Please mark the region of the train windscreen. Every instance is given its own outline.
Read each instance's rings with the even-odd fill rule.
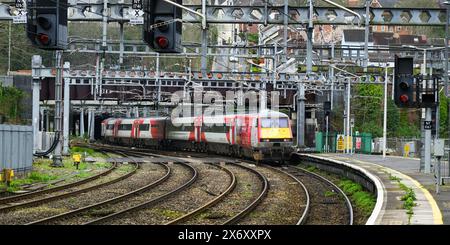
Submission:
[[[288,118],[262,118],[261,121],[261,127],[264,128],[288,128],[289,126],[288,122]]]

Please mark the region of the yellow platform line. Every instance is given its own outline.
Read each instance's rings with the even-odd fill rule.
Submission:
[[[365,164],[372,164],[377,166],[383,168],[387,169],[401,176],[402,178],[410,180],[416,187],[422,191],[425,197],[429,203],[432,209],[433,216],[433,220],[435,224],[443,224],[443,217],[441,212],[435,200],[428,190],[421,184],[416,180],[409,176],[394,169],[380,165],[375,163],[363,161],[346,157],[343,157],[346,159]]]

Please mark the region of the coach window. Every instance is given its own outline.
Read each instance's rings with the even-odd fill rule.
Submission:
[[[142,124],[140,125],[139,126],[139,130],[142,131],[148,131],[149,129],[149,124]]]

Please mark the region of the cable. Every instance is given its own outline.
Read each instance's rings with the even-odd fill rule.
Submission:
[[[43,152],[37,152],[33,154],[34,156],[41,157],[46,156],[55,150],[55,149],[59,142],[60,132],[56,132],[55,135],[54,139],[51,146],[47,151]]]

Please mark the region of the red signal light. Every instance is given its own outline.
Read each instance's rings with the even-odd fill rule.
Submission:
[[[39,42],[43,45],[49,45],[50,43],[50,37],[48,35],[40,33],[40,34],[37,35],[37,38]]]
[[[164,49],[168,47],[169,45],[169,40],[165,37],[157,37],[156,39],[156,43],[157,43],[159,47]]]
[[[407,103],[409,101],[409,97],[406,95],[404,94],[399,97],[400,102],[405,103]]]

